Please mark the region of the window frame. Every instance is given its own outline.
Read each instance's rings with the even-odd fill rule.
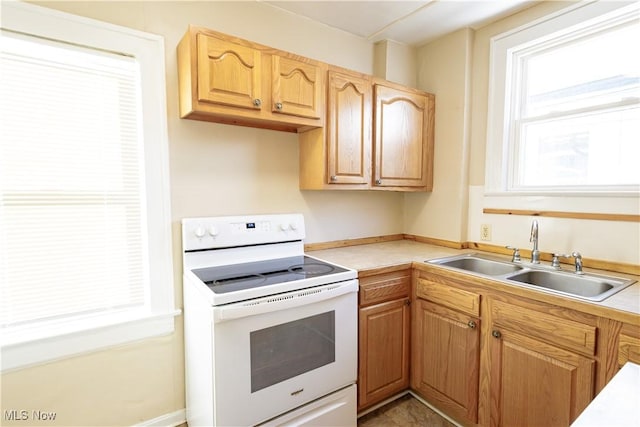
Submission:
[[[514,150],[508,146],[514,143],[511,139],[515,130],[512,123],[505,119],[517,106],[511,106],[509,94],[517,88],[516,82],[509,78],[513,68],[514,50],[565,36],[570,33],[588,26],[628,14],[639,15],[639,6],[637,2],[581,2],[491,38],[490,42],[489,79],[485,168],[484,208],[555,210],[601,213],[637,214],[640,198],[637,189],[632,188],[625,190],[606,188],[591,189],[565,188],[538,188],[514,190],[509,188],[511,180],[509,163],[515,161]],[[594,197],[599,200],[594,204]]]
[[[147,251],[150,286],[150,309],[142,312],[138,310],[83,321],[51,323],[47,328],[23,328],[12,331],[3,331],[1,368],[3,372],[149,338],[172,334],[175,328],[174,317],[181,312],[174,307],[173,263],[172,256],[168,143],[164,49],[164,40],[161,36],[20,2],[3,3],[2,29],[15,32],[104,50],[124,53],[136,57],[140,64],[142,104],[141,114],[144,144],[144,163],[148,253]]]

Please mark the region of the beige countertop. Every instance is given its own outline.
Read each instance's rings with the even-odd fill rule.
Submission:
[[[360,272],[413,263],[424,263],[426,260],[480,251],[469,249],[461,250],[406,240],[394,241],[311,251],[308,254],[339,265],[354,269]],[[611,309],[625,312],[640,315],[640,278],[626,274],[595,270],[585,269],[586,272],[637,279],[636,283],[600,302],[591,302],[580,300],[579,304],[589,313],[589,306]],[[530,291],[529,294],[533,297],[539,295],[541,299],[548,300],[548,294],[537,291]],[[508,259],[508,257],[492,254],[492,255]],[[640,324],[640,317],[638,321],[633,323]],[[552,300],[559,297],[554,295]]]
[[[639,425],[640,411],[639,407],[640,399],[640,365],[628,362],[622,368],[595,398],[570,427],[599,427],[603,426],[630,427]]]
[[[473,250],[459,250],[417,242],[410,240],[398,240],[394,241],[320,250],[308,252],[307,254],[360,271],[380,268],[415,262],[424,262],[425,260],[473,252]]]

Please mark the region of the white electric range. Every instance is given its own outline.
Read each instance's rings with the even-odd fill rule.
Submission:
[[[351,426],[356,424],[357,322],[357,272],[304,254],[305,231],[303,215],[283,214],[198,218],[187,218],[182,220],[184,277],[185,347],[187,406],[187,418],[190,426],[290,425]]]

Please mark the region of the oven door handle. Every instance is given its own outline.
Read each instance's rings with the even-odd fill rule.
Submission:
[[[358,291],[358,280],[354,279],[348,281],[299,290],[287,293],[222,306],[214,307],[213,321],[215,323],[272,312],[298,307],[331,299],[350,293],[354,293]]]

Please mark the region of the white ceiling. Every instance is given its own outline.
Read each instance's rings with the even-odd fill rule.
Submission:
[[[262,0],[267,4],[353,34],[375,42],[386,39],[416,46],[423,44],[450,32],[467,27],[477,29],[493,21],[531,6],[536,1],[528,0],[496,0],[492,1],[478,0],[425,0],[403,1],[322,1],[309,0],[289,1],[276,1]]]

